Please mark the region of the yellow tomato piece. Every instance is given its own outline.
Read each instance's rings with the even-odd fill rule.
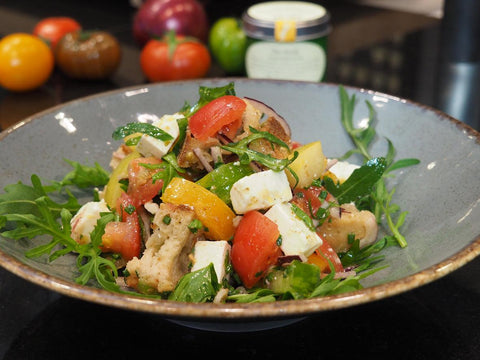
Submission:
[[[202,223],[208,230],[206,233],[207,238],[214,240],[228,240],[233,236],[235,229],[233,223],[235,216],[234,212],[216,195],[198,184],[182,178],[173,178],[163,193],[162,197],[162,201],[178,205],[182,204],[190,206],[193,208],[197,216]]]
[[[124,192],[119,181],[128,177],[128,166],[132,160],[141,157],[140,153],[133,151],[120,161],[120,162],[117,166],[113,171],[107,184],[104,195],[104,199],[110,208],[115,208],[117,200],[121,195]]]
[[[312,181],[321,177],[325,171],[327,160],[323,153],[322,146],[320,141],[312,142],[295,149],[298,153],[298,157],[288,166],[295,172],[298,177],[298,183],[295,187],[302,188],[311,185]],[[295,186],[296,180],[289,171],[286,171],[287,176],[291,187]]]

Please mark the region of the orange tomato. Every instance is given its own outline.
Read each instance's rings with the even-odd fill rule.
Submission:
[[[182,178],[173,178],[168,185],[162,195],[162,201],[174,204],[184,204],[192,207],[200,221],[208,230],[206,233],[207,238],[214,240],[228,240],[233,236],[235,229],[233,223],[235,216],[233,212],[219,197],[200,185]]]
[[[3,38],[0,42],[0,85],[8,90],[17,91],[28,91],[39,87],[47,81],[53,71],[54,65],[54,57],[49,47],[40,39],[34,35],[23,33],[14,33]]]

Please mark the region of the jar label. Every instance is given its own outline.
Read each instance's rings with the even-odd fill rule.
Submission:
[[[294,42],[296,39],[296,22],[292,20],[287,21],[285,20],[277,20],[276,22],[275,20],[274,32],[274,36],[276,41],[283,42]]]
[[[291,43],[269,42],[260,42],[252,43],[247,49],[245,61],[247,76],[251,78],[277,79],[284,80],[321,81],[325,75],[326,65],[326,54],[324,48],[317,44],[312,42],[295,42]]]

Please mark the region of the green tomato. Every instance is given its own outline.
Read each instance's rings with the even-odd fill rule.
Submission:
[[[231,17],[226,17],[218,20],[214,23],[210,31],[209,38],[209,43],[211,51],[216,60],[222,68],[227,74],[242,74],[244,71],[244,65],[246,46],[247,42],[245,34],[238,19]]]

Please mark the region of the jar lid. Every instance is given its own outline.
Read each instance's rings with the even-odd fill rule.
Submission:
[[[248,8],[242,17],[244,30],[247,36],[257,39],[285,42],[309,40],[327,35],[330,31],[330,16],[327,10],[323,6],[313,3],[298,1],[273,1],[256,4]]]

